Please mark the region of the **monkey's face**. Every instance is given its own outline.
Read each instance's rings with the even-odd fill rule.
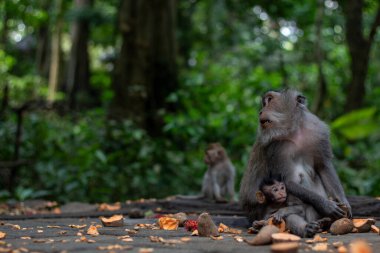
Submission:
[[[286,202],[287,196],[286,187],[284,183],[282,182],[274,181],[276,182],[272,185],[268,185],[263,187],[263,191],[266,197],[266,198],[270,199],[271,203],[274,203],[281,204]]]
[[[221,151],[218,149],[209,149],[205,151],[205,156],[204,160],[207,165],[211,165],[216,164],[220,159],[221,161]]]
[[[294,120],[294,116],[298,114],[306,108],[306,100],[304,96],[297,92],[292,90],[287,90],[279,92],[271,91],[266,93],[262,99],[262,108],[259,114],[259,119],[260,125],[262,130],[276,129],[289,128],[293,124]]]

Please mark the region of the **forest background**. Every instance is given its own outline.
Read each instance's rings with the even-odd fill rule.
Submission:
[[[258,124],[257,118],[262,95],[265,91],[287,87],[301,90],[308,98],[309,108],[330,125],[336,168],[348,195],[380,195],[380,70],[380,31],[380,3],[374,0],[349,0],[343,1],[321,0],[244,1],[224,0],[3,0],[0,4],[0,200],[14,199],[21,200],[39,198],[67,201],[109,202],[140,198],[157,198],[179,193],[189,194],[198,192],[206,167],[203,161],[204,150],[209,142],[220,142],[226,149],[237,169],[236,190],[245,169]]]

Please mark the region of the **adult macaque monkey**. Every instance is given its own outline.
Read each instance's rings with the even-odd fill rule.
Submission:
[[[260,181],[271,173],[283,175],[288,192],[298,198],[306,204],[311,204],[321,216],[336,219],[344,216],[345,212],[338,206],[342,204],[347,207],[347,215],[351,217],[351,208],[345,196],[342,185],[332,164],[332,152],[329,137],[329,130],[326,124],[308,110],[306,106],[306,98],[298,92],[293,90],[284,90],[279,92],[271,91],[265,94],[262,100],[262,109],[259,114],[260,125],[257,136],[249,162],[241,183],[240,194],[240,200],[244,210],[247,211],[249,220],[262,220],[265,216],[266,206],[258,203],[255,193],[259,190]]]
[[[234,190],[235,172],[235,168],[231,162],[225,150],[220,143],[210,143],[205,152],[204,161],[208,167],[208,168],[203,178],[202,191],[200,195],[196,196],[184,196],[180,195],[177,197],[184,199],[203,199],[214,200],[217,202],[226,202],[228,199],[233,200],[235,191]]]

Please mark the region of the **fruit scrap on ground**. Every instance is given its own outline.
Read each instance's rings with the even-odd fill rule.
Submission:
[[[331,225],[330,229],[330,233],[334,235],[341,235],[346,234],[352,232],[352,231],[354,227],[353,221],[347,218],[342,218],[338,220],[337,220]]]
[[[371,230],[371,226],[375,224],[376,221],[373,219],[352,219],[352,220],[354,227],[355,232],[363,233],[370,232]]]
[[[123,215],[113,215],[113,216],[108,218],[104,217],[100,217],[101,223],[102,221],[103,226],[108,227],[120,227],[124,225]]]
[[[246,240],[247,243],[251,245],[262,245],[271,244],[272,242],[272,235],[276,233],[279,233],[280,229],[277,227],[273,225],[267,225],[263,227],[255,237],[251,240]]]
[[[179,220],[175,219],[176,218],[166,217],[163,217],[159,218],[158,222],[160,229],[169,230],[177,230],[177,229],[179,225]]]
[[[184,223],[184,227],[185,227],[187,231],[191,231],[191,232],[198,229],[198,222],[195,220],[186,220]]]

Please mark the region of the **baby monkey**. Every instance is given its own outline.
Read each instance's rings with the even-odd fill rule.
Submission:
[[[256,192],[256,198],[259,204],[267,204],[265,220],[255,221],[252,223],[253,228],[257,230],[266,224],[268,219],[272,216],[274,224],[279,224],[283,218],[284,221],[285,219],[286,227],[292,233],[302,237],[312,237],[322,229],[326,229],[326,227],[330,225],[331,219],[327,218],[319,219],[319,216],[312,206],[304,204],[298,198],[287,194],[286,186],[281,175],[275,175],[264,178],[259,187],[260,190]]]

